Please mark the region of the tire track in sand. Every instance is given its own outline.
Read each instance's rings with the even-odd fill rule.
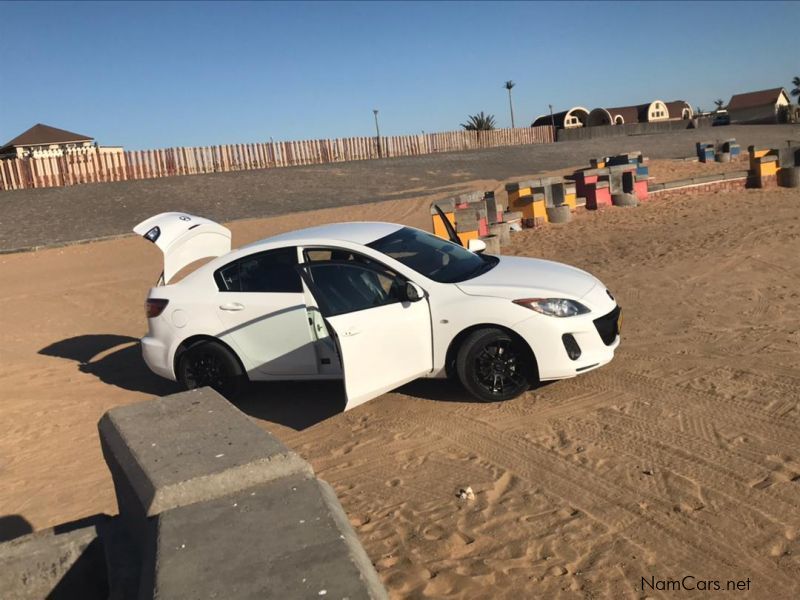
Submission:
[[[733,570],[750,560],[750,556],[741,556],[741,549],[726,545],[722,539],[708,540],[703,531],[698,531],[696,522],[682,513],[674,513],[671,505],[658,498],[652,497],[652,509],[645,510],[630,499],[642,496],[642,491],[632,489],[617,482],[611,483],[589,469],[578,466],[516,434],[494,429],[490,424],[473,420],[450,411],[444,419],[442,413],[418,401],[413,403],[415,422],[422,417],[425,421],[439,423],[435,431],[458,446],[475,452],[530,482],[539,483],[550,493],[563,499],[604,525],[612,532],[625,537],[645,552],[657,550],[661,560],[690,572],[693,564],[686,550],[691,548],[713,562],[716,568]],[[764,581],[783,582],[787,589],[797,583],[789,577],[773,569],[765,570],[764,565],[759,564],[759,573]],[[653,542],[657,542],[657,548],[652,548]]]

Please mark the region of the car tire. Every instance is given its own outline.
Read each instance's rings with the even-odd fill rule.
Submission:
[[[247,379],[237,359],[230,350],[221,344],[213,341],[202,341],[186,349],[180,356],[178,363],[178,381],[188,390],[204,387],[211,387],[231,401],[242,392]]]
[[[488,402],[508,400],[519,396],[530,387],[532,366],[529,351],[517,340],[504,330],[493,328],[483,328],[470,333],[463,342],[459,349],[456,360],[456,370],[462,386],[473,396],[483,402]]]

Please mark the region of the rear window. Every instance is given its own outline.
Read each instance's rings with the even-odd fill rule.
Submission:
[[[302,291],[301,279],[295,268],[297,264],[297,251],[295,247],[267,251],[248,256],[228,264],[216,271],[214,276],[220,292],[283,293],[298,293]]]

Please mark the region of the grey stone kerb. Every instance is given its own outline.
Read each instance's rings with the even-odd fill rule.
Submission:
[[[133,500],[139,505],[129,507],[141,516],[149,517],[167,510],[218,497],[255,485],[296,473],[314,476],[310,465],[276,439],[263,431],[241,412],[211,389],[201,389],[112,409],[103,416],[98,425],[104,454],[114,476],[123,475],[135,494],[133,498],[124,497],[124,501]]]
[[[231,599],[328,597],[372,600],[388,597],[330,485],[316,478],[310,465],[208,387],[111,410],[99,421],[101,443],[116,489],[121,523],[132,540],[139,568],[138,598],[227,598]]]

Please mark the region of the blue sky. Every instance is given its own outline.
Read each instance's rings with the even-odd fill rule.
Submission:
[[[517,126],[527,125],[551,103],[556,110],[575,106],[616,106],[656,99],[683,99],[710,110],[716,97],[727,101],[733,93],[780,86],[788,88],[792,77],[799,75],[800,3],[668,2],[579,3],[425,2],[271,3],[223,2],[136,3],[0,2],[0,143],[39,122],[90,135],[105,145],[122,145],[132,149],[374,134],[373,107],[380,110],[381,133],[389,135],[458,129],[467,116],[482,110],[495,115],[498,126],[510,126],[505,80],[512,79]]]

